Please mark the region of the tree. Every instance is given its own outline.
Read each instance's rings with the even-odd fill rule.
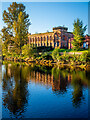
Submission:
[[[15,46],[15,49],[19,47],[21,49],[22,46],[27,42],[28,38],[28,28],[30,24],[29,20],[29,16],[30,15],[26,14],[25,7],[24,5],[20,3],[20,4],[15,3],[17,2],[13,2],[10,6],[9,8],[8,6],[8,11],[4,10],[3,15],[3,20],[6,25],[6,26],[3,27],[2,32],[3,33],[2,37],[3,41],[7,43],[9,46],[9,42],[10,43],[14,44],[12,45]]]
[[[28,45],[24,45],[22,48],[22,55],[27,57],[28,56],[29,58],[29,45],[27,44]]]
[[[29,22],[28,24],[24,18],[24,16],[22,12],[20,12],[18,16],[17,23],[15,20],[13,24],[14,37],[15,35],[14,39],[15,47],[19,49],[20,49],[20,54],[21,52],[21,47],[25,44],[27,43],[28,39],[28,26]]]
[[[80,21],[81,20],[77,18],[77,20],[74,20],[74,25],[73,23],[74,27],[73,34],[74,36],[74,40],[72,42],[73,45],[73,49],[78,50],[80,49],[83,44],[83,40],[85,39],[84,34],[85,30],[86,32],[86,27],[88,26],[84,26],[83,28],[83,23],[84,22]]]

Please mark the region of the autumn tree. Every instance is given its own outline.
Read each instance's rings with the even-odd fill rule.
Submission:
[[[84,26],[83,28],[83,23],[84,22],[80,21],[81,20],[77,18],[77,20],[74,20],[74,25],[73,23],[74,29],[73,31],[74,39],[72,43],[73,45],[73,49],[78,50],[80,49],[83,44],[83,40],[85,39],[84,34],[85,30],[86,32],[86,27],[88,26]]]
[[[4,44],[5,42],[8,47],[9,44],[13,44],[14,47],[15,45],[15,49],[17,48],[21,49],[22,46],[27,42],[28,38],[28,30],[30,23],[29,16],[30,15],[26,14],[25,7],[23,4],[19,3],[19,4],[15,2],[14,2],[9,6],[7,11],[5,10],[4,9],[3,16],[3,20],[6,25],[6,26],[3,27],[2,32],[3,33],[2,38],[4,42]]]

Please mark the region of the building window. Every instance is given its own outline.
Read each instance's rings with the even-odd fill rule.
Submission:
[[[70,38],[71,37],[68,37],[68,41]]]
[[[63,35],[63,41],[65,41],[65,35]]]
[[[39,42],[39,38],[38,36],[38,40]]]
[[[59,46],[59,42],[57,42],[57,48]]]
[[[54,41],[54,47],[56,47],[56,43]]]
[[[62,47],[62,42],[61,44],[61,49]]]
[[[58,35],[57,37],[57,41],[59,39]]]
[[[63,42],[65,39],[65,37],[63,37]]]
[[[47,45],[48,47],[48,43],[47,41]]]
[[[88,42],[86,42],[86,48],[88,48]]]
[[[83,48],[87,47],[86,46],[86,42],[83,43]]]
[[[45,42],[45,38],[44,36],[44,40]]]
[[[47,35],[47,39],[48,41],[48,37]]]

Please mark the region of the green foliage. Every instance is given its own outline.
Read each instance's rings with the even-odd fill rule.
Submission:
[[[36,58],[37,54],[37,47],[30,46],[29,51],[28,55],[29,53],[29,57]]]
[[[42,54],[41,58],[47,60],[52,60],[52,56],[48,53],[43,53],[45,54]]]
[[[18,16],[17,23],[15,20],[13,24],[13,30],[14,28],[13,32],[14,30],[14,36],[15,34],[14,41],[16,46],[14,46],[19,48],[17,49],[21,49],[22,46],[26,43],[27,43],[28,39],[28,25],[24,18],[24,16],[22,12],[20,12]]]
[[[2,55],[5,56],[8,54],[8,49],[6,45],[4,44],[2,44]]]
[[[22,55],[25,56],[29,56],[29,45],[27,44],[28,45],[24,45],[22,48]]]
[[[52,74],[57,81],[59,78],[60,73],[60,69],[59,68],[55,66],[55,67],[52,68]]]
[[[6,47],[7,47],[11,44],[13,46],[12,53],[13,51],[16,52],[16,54],[20,54],[21,52],[21,47],[27,42],[28,38],[28,28],[30,24],[29,19],[28,20],[29,15],[27,13],[26,15],[25,7],[24,5],[20,3],[21,4],[14,2],[9,6],[7,11],[5,10],[4,9],[3,16],[3,20],[6,25],[7,26],[3,27],[2,32],[2,40],[3,40]]]
[[[72,56],[72,60],[75,62],[77,59],[77,55],[74,53]]]
[[[66,54],[66,50],[63,55],[59,56],[59,61],[62,61],[64,63],[69,62],[70,56],[71,55]]]
[[[79,50],[83,44],[83,40],[86,39],[84,37],[84,33],[86,30],[86,26],[83,27],[83,22],[78,19],[75,21],[74,22],[73,26],[74,24],[73,36],[74,34],[74,40],[72,42],[74,51],[75,50]]]
[[[60,55],[59,48],[55,48],[52,53],[52,57],[55,61],[59,61]]]
[[[80,57],[81,62],[86,62],[90,61],[90,53],[88,52],[83,52],[81,56]]]
[[[27,45],[24,45],[22,48],[22,56],[25,57],[30,57],[35,58],[37,55],[37,47],[33,47],[32,44],[30,47],[27,43]]]

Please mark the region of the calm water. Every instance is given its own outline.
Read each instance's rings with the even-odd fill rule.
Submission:
[[[87,118],[88,116],[88,83],[90,75],[89,76],[89,71],[82,70],[78,69],[61,68],[55,67],[46,67],[33,65],[24,65],[12,63],[8,63],[7,65],[6,63],[2,65],[2,118]]]

